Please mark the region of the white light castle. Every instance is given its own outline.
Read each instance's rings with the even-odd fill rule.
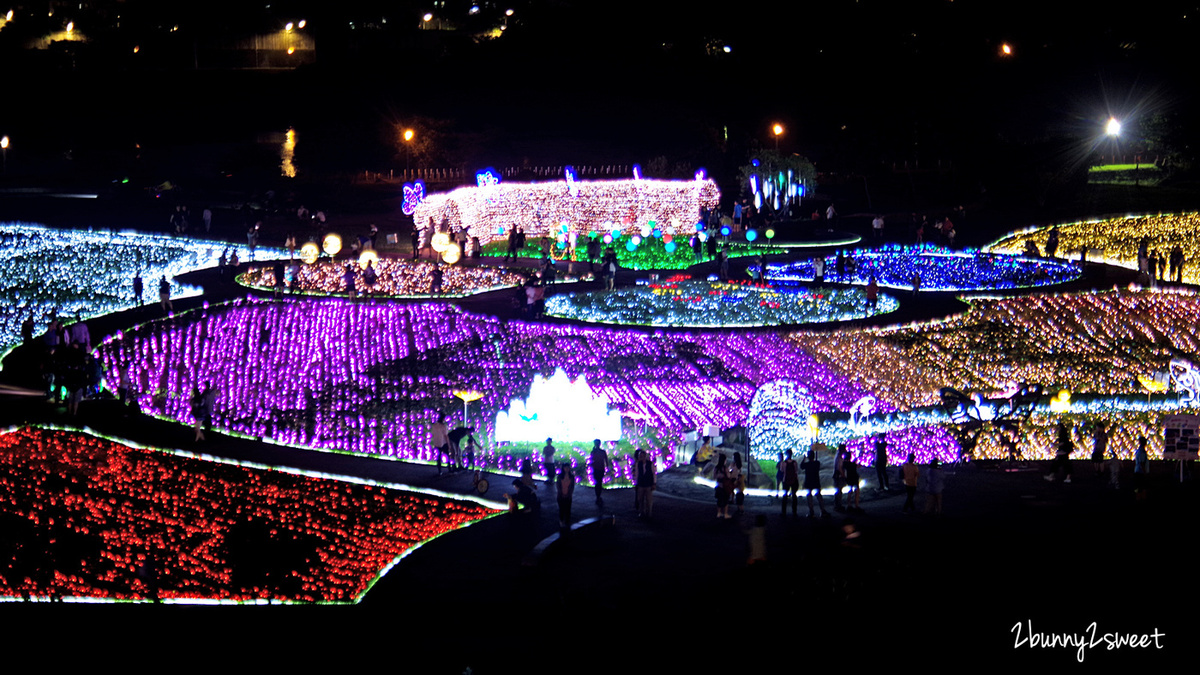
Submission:
[[[593,392],[582,375],[573,382],[560,367],[549,380],[538,375],[533,379],[528,400],[511,399],[508,412],[502,411],[497,414],[495,426],[496,440],[510,442],[542,442],[547,438],[566,441],[619,440],[621,436],[621,414],[609,410],[610,400]]]

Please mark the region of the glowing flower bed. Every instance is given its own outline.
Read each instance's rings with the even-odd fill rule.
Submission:
[[[445,223],[454,231],[465,230],[485,243],[505,237],[516,227],[521,227],[529,238],[554,235],[565,222],[571,232],[583,237],[589,232],[607,232],[616,227],[630,233],[649,223],[655,223],[664,228],[672,226],[688,233],[693,232],[703,210],[715,208],[721,195],[715,183],[707,178],[690,181],[636,179],[597,181],[583,181],[568,175],[568,180],[537,183],[502,183],[459,188],[448,193],[431,194],[415,206],[414,222],[423,226],[431,220],[438,225]]]
[[[855,250],[847,255],[845,278],[838,278],[835,255],[826,257],[825,280],[842,283],[867,284],[873,275],[879,286],[900,289],[913,289],[913,276],[920,274],[922,291],[967,291],[998,290],[1059,284],[1076,279],[1082,274],[1080,268],[1072,263],[970,252],[955,252],[947,249],[898,247],[873,250]],[[786,281],[811,281],[815,278],[813,261],[808,261],[768,266],[768,279]]]
[[[1200,213],[1128,217],[1058,225],[1059,236],[1057,256],[1078,258],[1081,249],[1099,251],[1099,257],[1094,253],[1088,257],[1107,263],[1137,270],[1138,250],[1143,239],[1147,240],[1148,253],[1156,253],[1160,256],[1168,256],[1173,246],[1180,245],[1184,253],[1183,281],[1193,284],[1200,282]],[[987,249],[1000,252],[1023,253],[1029,243],[1035,244],[1044,254],[1051,227],[1042,227],[1010,235],[990,245]]]
[[[31,598],[250,602],[357,602],[386,569],[414,545],[497,512],[480,504],[434,498],[377,487],[209,462],[158,451],[137,449],[77,432],[25,428],[0,435],[0,539],[14,555],[0,574],[0,596]]]
[[[1090,415],[1113,414],[1122,419],[1138,409],[1137,401],[1147,401],[1147,391],[1140,382],[1169,367],[1171,360],[1183,358],[1195,363],[1200,355],[1200,296],[1190,292],[1114,291],[1103,293],[1023,297],[1001,300],[977,300],[968,313],[943,322],[881,330],[850,330],[818,335],[794,332],[788,339],[834,372],[856,378],[882,398],[903,409],[939,404],[938,389],[949,386],[961,391],[995,395],[1013,389],[1018,382],[1041,384],[1051,391],[1062,389],[1091,395],[1096,399],[1076,412]],[[1049,451],[1048,420],[1040,431],[1031,428],[1023,447],[1036,455]],[[1007,453],[996,444],[982,449],[982,456],[1004,457]],[[1128,452],[1132,432],[1122,435],[1121,451]],[[1139,429],[1153,439],[1149,425]]]
[[[72,319],[78,314],[86,318],[135,306],[131,281],[139,269],[143,278],[146,301],[157,302],[157,283],[162,275],[170,279],[189,270],[215,265],[222,250],[220,243],[126,232],[91,231],[56,229],[26,224],[0,223],[0,238],[4,253],[0,258],[0,277],[5,280],[0,295],[0,352],[20,342],[20,323],[32,312],[39,331],[44,329],[47,315],[56,308],[60,317]],[[173,297],[187,297],[200,291],[172,282]]]
[[[633,235],[621,235],[614,239],[610,233],[603,240],[610,242],[605,244],[601,251],[611,246],[616,254],[619,266],[626,269],[645,270],[672,270],[685,269],[699,263],[714,260],[705,253],[698,259],[688,241],[688,237],[676,238],[668,233],[661,233],[657,237],[652,234],[644,238],[637,234],[638,243],[634,243]],[[549,241],[548,246],[551,257],[557,260],[586,261],[586,241],[580,240],[575,248]],[[546,249],[536,240],[527,241],[525,247],[517,252],[518,257],[544,259]],[[762,248],[733,242],[729,247],[729,258],[744,257],[762,253]],[[487,256],[503,257],[507,251],[507,239],[484,245],[483,254]],[[596,263],[599,270],[599,259]]]
[[[373,287],[368,287],[363,277],[363,269],[357,264],[352,265],[357,293],[380,297],[430,297],[434,264],[428,262],[380,259],[374,265],[378,279]],[[526,278],[518,273],[490,267],[464,267],[443,265],[442,297],[459,297],[522,284]],[[299,269],[299,292],[306,294],[329,295],[346,295],[344,276],[345,264],[322,262],[317,264],[303,264]],[[272,265],[252,269],[238,277],[239,283],[264,290],[273,290],[276,280]]]
[[[687,276],[622,289],[558,295],[547,299],[546,313],[554,316],[596,323],[665,326],[720,327],[764,326],[845,321],[891,312],[898,308],[898,301],[890,296],[880,294],[876,307],[870,307],[862,289],[816,289],[776,286],[751,282],[735,283],[688,280]]]
[[[515,399],[528,399],[535,374],[549,377],[561,366],[572,379],[585,374],[591,390],[613,402],[625,418],[626,435],[641,433],[643,427],[664,440],[652,450],[666,466],[674,463],[681,434],[709,423],[728,429],[746,421],[749,398],[763,382],[803,373],[817,410],[843,410],[866,393],[848,377],[836,376],[777,334],[735,332],[694,335],[650,335],[624,330],[524,323],[470,315],[444,305],[380,305],[330,300],[277,303],[244,302],[188,313],[175,322],[147,324],[102,345],[99,351],[109,382],[115,381],[120,364],[128,364],[142,410],[188,423],[192,420],[187,399],[193,387],[214,383],[216,425],[234,432],[320,449],[432,461],[429,426],[441,412],[458,425],[463,405],[454,391],[476,391],[484,395],[471,405],[470,422],[485,445],[481,462],[492,469],[514,470],[520,459],[493,445],[495,416]],[[905,437],[931,452],[953,457],[953,443],[943,431],[910,430]],[[628,480],[632,463],[622,457],[614,480]]]

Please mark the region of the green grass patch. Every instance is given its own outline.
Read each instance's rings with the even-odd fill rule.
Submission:
[[[669,243],[658,237],[647,237],[631,250],[628,245],[632,240],[629,236],[623,235],[601,249],[612,247],[617,256],[618,265],[626,269],[645,270],[674,270],[685,269],[700,262],[713,260],[707,254],[707,250],[702,251],[701,258],[697,258],[686,237],[673,238]],[[561,247],[555,242],[549,242],[550,254],[555,260],[586,260],[585,240],[580,240],[578,247],[573,250],[567,247]],[[516,254],[522,258],[543,259],[546,253],[539,239],[527,240],[526,246]],[[729,254],[731,258],[751,256],[764,252],[762,248],[742,243],[730,243]],[[507,251],[507,240],[489,242],[483,248],[483,255],[503,257]]]

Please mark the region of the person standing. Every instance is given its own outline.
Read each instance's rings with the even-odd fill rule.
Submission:
[[[572,500],[576,482],[569,462],[563,462],[555,482],[556,496],[559,512],[559,520],[561,529],[570,527]],[[555,473],[552,466],[549,470],[551,476]]]
[[[142,277],[140,275],[140,269],[135,275],[132,282],[133,288],[134,300],[140,308],[143,304],[143,292],[144,290]]]
[[[902,471],[903,481],[906,493],[906,500],[902,510],[904,512],[915,512],[915,505],[914,500],[918,484],[920,472],[919,466],[915,463],[915,453],[909,453],[907,461],[902,467]]]
[[[449,429],[446,423],[446,416],[443,414],[438,416],[438,421],[432,425],[430,429],[431,437],[431,446],[433,447],[437,465],[438,475],[442,474],[442,461],[443,455],[448,455],[450,448],[449,433]]]
[[[1093,433],[1093,449],[1092,458],[1095,475],[1098,480],[1102,480],[1104,476],[1104,463],[1107,455],[1108,437],[1108,431],[1103,421],[1097,421]]]
[[[640,450],[638,454],[639,458],[635,467],[635,490],[637,498],[637,513],[639,518],[650,519],[652,515],[653,495],[657,482],[656,464],[648,451]]]
[[[205,207],[202,212],[202,218],[206,235],[211,231],[212,218],[213,214],[211,208]]]
[[[847,506],[850,511],[857,513],[863,512],[860,505],[860,480],[858,464],[852,454],[847,451],[844,463],[845,478],[848,490],[847,497]]]
[[[555,470],[554,457],[556,450],[552,443],[552,438],[548,437],[545,445],[542,450],[543,467],[547,477],[547,486],[552,488],[555,480]]]
[[[801,464],[801,468],[804,472],[804,488],[807,493],[806,499],[809,512],[809,518],[815,517],[813,505],[813,498],[814,492],[823,518],[831,517],[824,505],[821,492],[820,471],[820,463],[815,450],[809,450],[805,462]]]
[[[824,281],[825,270],[826,264],[823,256],[818,256],[813,260],[814,278],[814,284],[822,284]]]
[[[799,482],[799,469],[798,464],[793,457],[793,451],[789,448],[786,452],[786,458],[782,461],[783,480],[782,484],[784,489],[782,503],[781,515],[786,515],[789,495],[791,499],[792,513],[793,516],[797,515]]]
[[[873,274],[867,285],[865,293],[868,306],[873,309],[877,308],[878,295],[879,289],[877,282]]]
[[[731,491],[731,475],[726,463],[726,457],[724,453],[720,453],[713,474],[713,480],[715,484],[714,492],[717,504],[716,519],[729,519],[728,508]]]
[[[164,312],[170,311],[173,312],[173,305],[170,298],[171,287],[165,275],[161,277],[159,285],[160,300],[160,304]]]
[[[32,342],[35,325],[34,324],[32,309],[21,325],[21,331],[23,343],[27,344]]]
[[[887,472],[888,464],[886,435],[880,433],[876,438],[874,449],[875,453],[875,466],[880,491],[887,492],[890,488]]]
[[[937,458],[933,458],[930,463],[926,483],[927,498],[925,512],[929,514],[940,516],[942,511],[942,496],[944,488],[944,472]]]
[[[604,478],[608,470],[610,461],[606,452],[601,446],[601,441],[595,438],[593,448],[590,454],[590,458],[591,470],[595,493],[596,505],[603,508],[602,490]]]
[[[884,231],[885,222],[882,215],[876,215],[872,222],[872,227],[874,239],[878,241],[882,240]]]
[[[1139,445],[1135,454],[1134,463],[1134,484],[1136,501],[1144,501],[1148,485],[1149,463],[1147,451],[1147,439],[1143,436],[1139,436]]]

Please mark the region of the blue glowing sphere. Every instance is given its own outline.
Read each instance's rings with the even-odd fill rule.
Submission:
[[[727,226],[722,226],[720,230],[720,234],[723,236],[729,236],[731,233],[731,228]]]
[[[664,247],[667,253],[672,253],[677,249],[677,244],[673,241],[669,241],[665,243]]]
[[[751,229],[746,231],[745,235],[748,242],[753,242],[758,238],[758,234],[756,230]]]
[[[626,243],[625,247],[627,251],[632,252],[637,249],[637,245],[631,240]]]

